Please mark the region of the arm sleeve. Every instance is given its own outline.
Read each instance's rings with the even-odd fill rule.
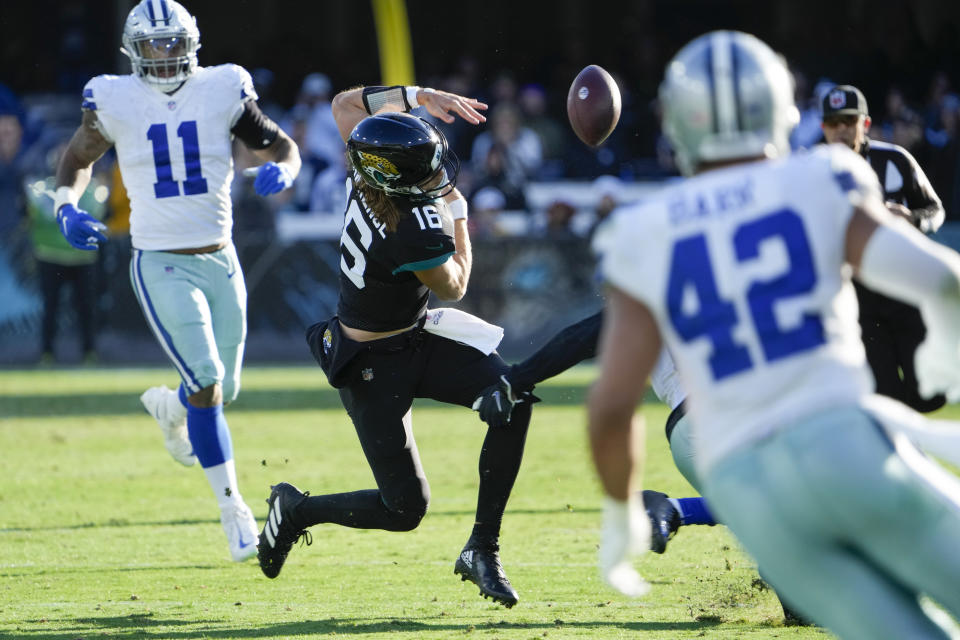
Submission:
[[[279,134],[279,129],[276,123],[263,113],[253,99],[245,101],[243,110],[237,121],[231,129],[232,133],[251,149],[263,149],[269,147],[277,138]]]
[[[528,391],[541,381],[551,378],[585,360],[596,356],[600,329],[602,325],[602,311],[563,329],[527,359],[513,366],[506,377],[517,392]]]

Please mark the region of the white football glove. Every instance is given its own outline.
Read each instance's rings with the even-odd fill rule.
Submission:
[[[651,527],[639,492],[635,492],[626,502],[621,502],[609,497],[605,498],[603,510],[603,520],[598,558],[599,569],[604,580],[607,584],[623,594],[632,597],[644,596],[650,590],[650,586],[633,568],[630,559],[645,552],[650,547]]]
[[[960,333],[960,314],[949,304],[927,303],[923,309],[923,316],[927,326],[927,335],[915,352],[915,368],[920,396],[927,398],[941,392],[945,394],[948,402],[954,403],[960,400]]]

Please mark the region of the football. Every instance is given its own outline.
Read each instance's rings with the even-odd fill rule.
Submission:
[[[582,70],[574,80],[568,92],[567,101],[567,112],[570,123],[578,138],[588,145],[594,147],[598,146],[612,133],[618,122],[621,111],[621,97],[618,86],[611,75],[601,67],[596,65],[589,65]]]

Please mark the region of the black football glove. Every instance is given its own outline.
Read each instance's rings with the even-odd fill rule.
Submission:
[[[509,425],[513,409],[516,404],[524,402],[536,402],[540,400],[530,392],[522,392],[515,394],[510,383],[505,376],[501,375],[498,381],[484,389],[474,401],[472,409],[478,411],[480,419],[485,422],[491,427],[498,428],[503,428]]]

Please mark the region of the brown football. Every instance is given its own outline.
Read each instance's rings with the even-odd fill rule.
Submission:
[[[618,86],[611,75],[598,65],[589,65],[582,70],[573,81],[567,96],[567,112],[570,123],[577,136],[586,144],[595,147],[599,145],[612,133],[618,122],[621,112],[621,97]]]

